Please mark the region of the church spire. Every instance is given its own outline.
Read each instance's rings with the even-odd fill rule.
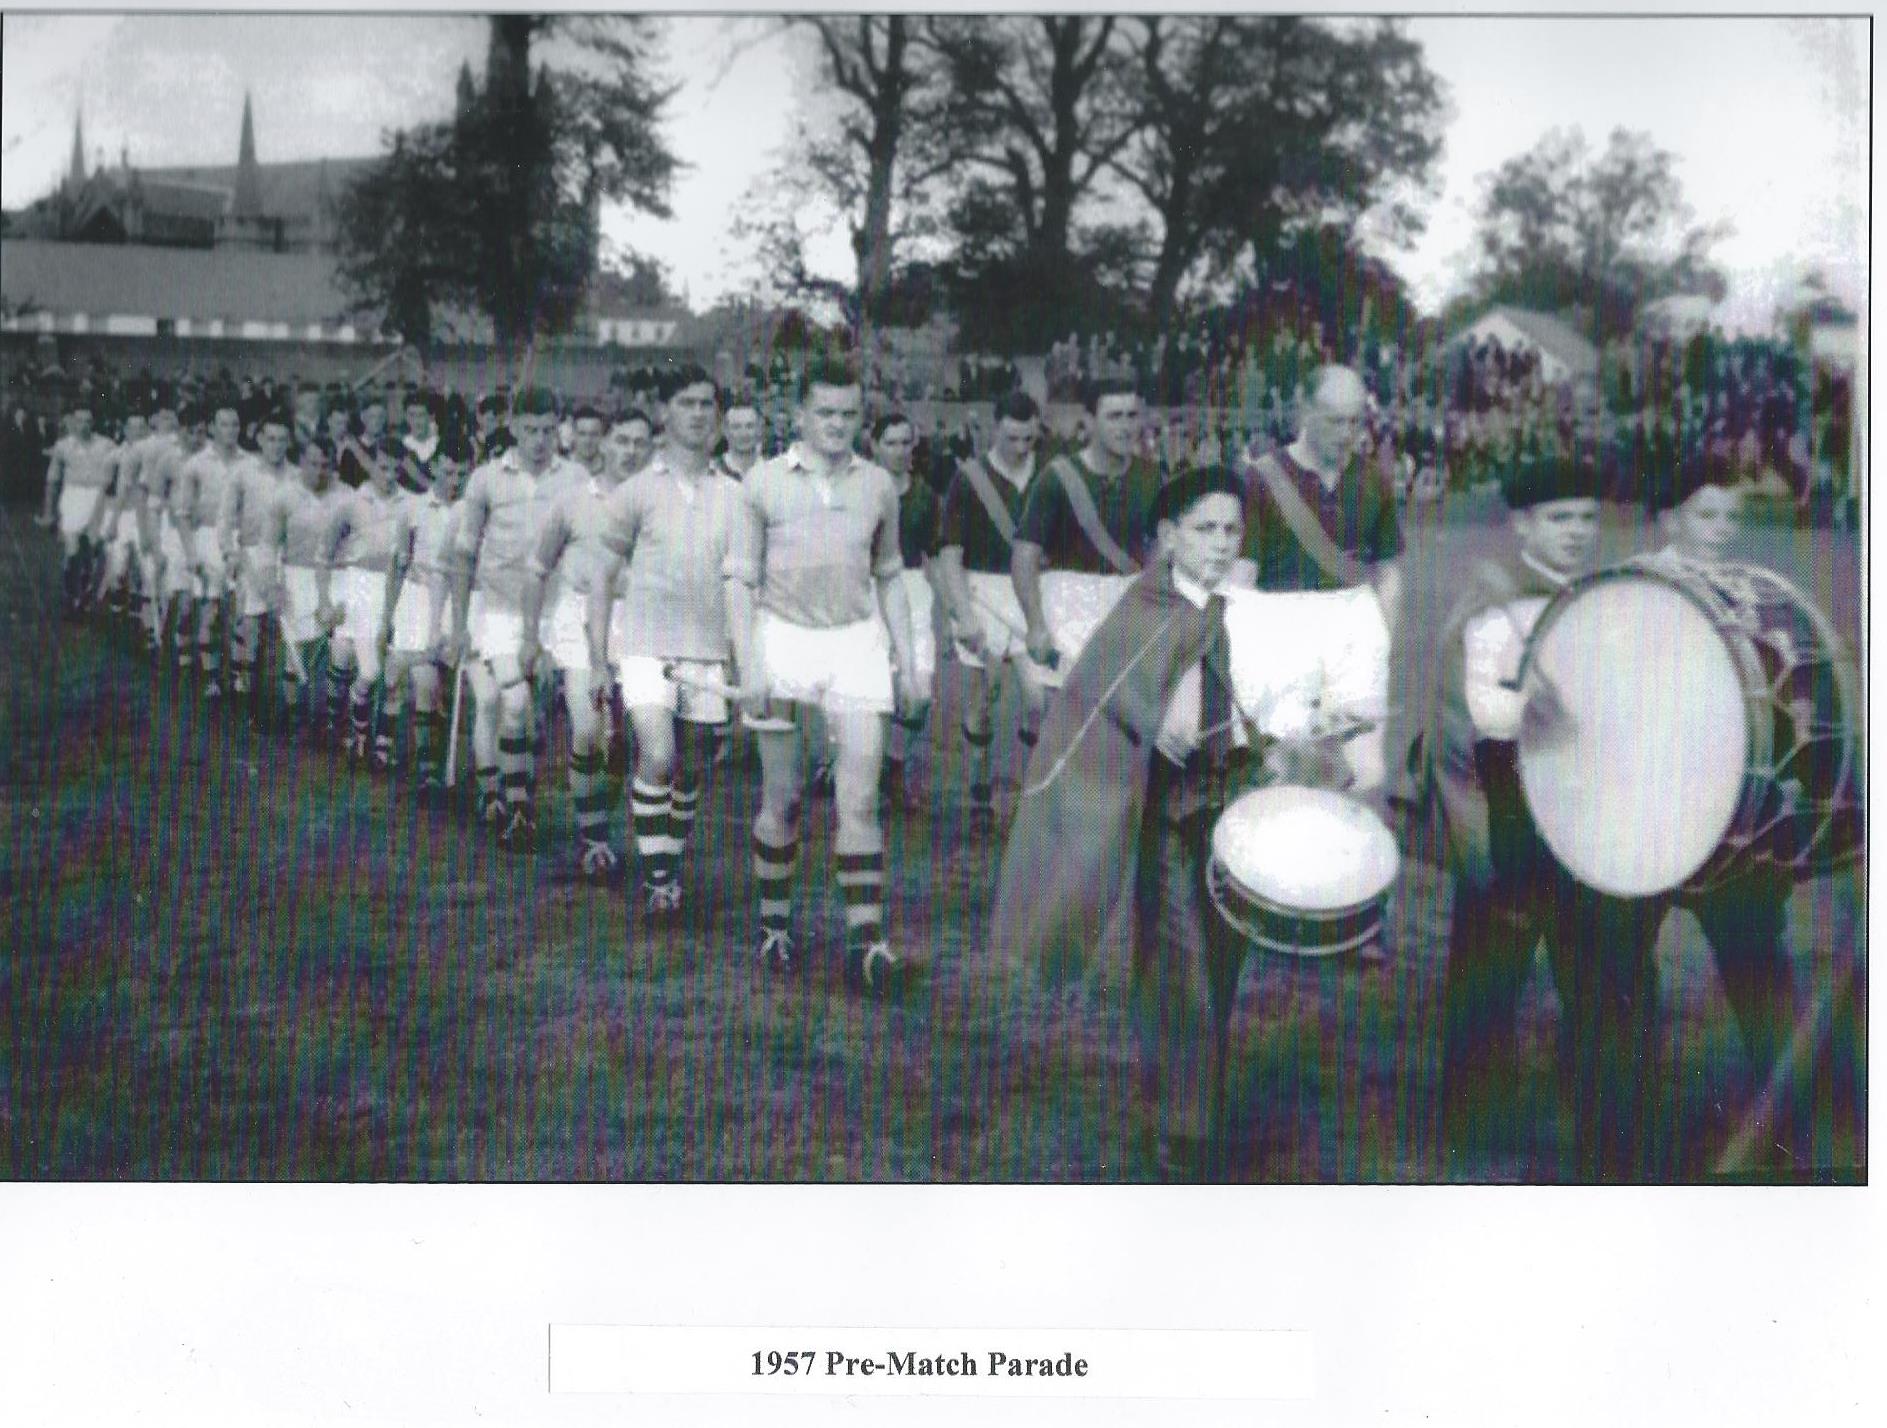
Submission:
[[[75,128],[67,182],[74,194],[85,184],[85,170],[82,109],[75,116]]]
[[[243,111],[239,154],[232,206],[232,215],[238,218],[253,218],[262,216],[260,175],[256,157],[251,98],[246,91]]]

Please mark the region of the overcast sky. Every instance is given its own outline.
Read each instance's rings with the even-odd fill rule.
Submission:
[[[1410,23],[1452,100],[1438,197],[1429,208],[1429,231],[1416,248],[1393,259],[1431,307],[1458,285],[1472,254],[1472,215],[1482,175],[1553,127],[1582,127],[1596,149],[1613,126],[1644,130],[1679,157],[1679,176],[1700,220],[1729,219],[1736,232],[1717,249],[1733,280],[1732,304],[1748,323],[1766,322],[1780,285],[1807,266],[1819,266],[1852,302],[1864,297],[1866,267],[1867,31],[1864,19],[1425,19]],[[13,208],[45,193],[68,163],[74,111],[83,105],[88,156],[150,165],[234,160],[244,89],[254,92],[258,149],[263,160],[376,153],[385,129],[447,112],[459,62],[483,56],[483,21],[451,16],[23,16],[6,14],[0,117],[4,204]],[[669,70],[682,87],[672,110],[671,144],[690,168],[675,189],[673,221],[612,217],[610,235],[664,261],[698,307],[741,281],[740,252],[724,235],[741,198],[787,138],[804,63],[763,35],[763,21],[684,16],[665,21]]]

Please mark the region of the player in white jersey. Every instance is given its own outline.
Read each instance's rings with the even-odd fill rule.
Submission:
[[[470,465],[470,449],[461,437],[444,437],[430,464],[431,491],[404,500],[394,535],[383,616],[384,641],[387,648],[383,721],[376,742],[376,760],[394,767],[393,736],[410,687],[414,707],[413,738],[421,801],[431,803],[441,800],[445,792],[443,764],[447,731],[441,672],[448,627],[450,558],[455,506]]]
[[[228,573],[218,535],[218,525],[230,482],[253,458],[238,446],[242,420],[233,400],[225,396],[213,401],[209,442],[182,467],[177,505],[183,537],[195,579],[196,657],[204,678],[204,697],[214,700],[221,697],[221,653],[216,631],[228,584]],[[189,654],[179,654],[179,669],[188,668]]]
[[[461,501],[453,549],[453,622],[448,644],[448,664],[470,660],[465,669],[476,703],[472,746],[482,794],[481,818],[499,831],[501,845],[524,852],[535,846],[534,763],[532,744],[533,692],[520,660],[523,631],[522,592],[535,536],[546,513],[566,490],[587,480],[587,473],[555,453],[556,400],[549,390],[534,388],[519,392],[511,407],[510,432],[517,445],[473,472]]]
[[[540,526],[521,592],[522,624],[520,662],[527,679],[536,674],[541,648],[561,675],[570,729],[570,786],[575,812],[580,865],[585,877],[600,881],[619,866],[608,839],[608,818],[604,789],[607,724],[603,713],[608,681],[594,676],[590,663],[586,624],[588,594],[600,560],[601,507],[622,473],[603,451],[604,420],[600,412],[586,404],[572,412],[572,458],[586,478],[566,491],[550,508]],[[554,575],[560,589],[554,604],[545,600],[546,585]],[[540,646],[540,623],[546,632]]]
[[[260,556],[277,496],[296,475],[287,460],[291,419],[283,411],[266,412],[258,424],[258,457],[232,470],[227,484],[217,533],[230,583],[230,695],[235,700],[250,700],[260,657],[264,620],[272,611],[277,578]]]
[[[91,598],[94,604],[102,604],[109,615],[120,619],[134,613],[132,579],[137,548],[137,529],[134,510],[139,467],[150,435],[149,418],[142,412],[127,414],[115,458],[112,483],[105,503],[99,530],[103,560]]]
[[[89,401],[82,398],[68,414],[70,431],[53,446],[47,477],[47,507],[55,514],[64,555],[64,585],[67,614],[80,614],[87,603],[98,558],[95,548],[102,528],[104,510],[116,473],[116,446],[93,428],[93,414]]]
[[[730,401],[723,416],[722,423],[725,448],[717,460],[727,474],[738,480],[759,460],[764,426],[760,411],[751,399],[744,398]]]
[[[323,623],[317,571],[338,507],[351,494],[335,481],[335,453],[325,440],[315,439],[302,445],[296,481],[282,487],[274,503],[261,558],[280,574],[274,607],[282,641],[281,681],[282,731],[290,733],[296,728],[302,695],[319,663],[320,646],[333,627]],[[311,735],[317,722],[311,710],[306,728]]]
[[[650,462],[613,492],[602,509],[603,563],[590,587],[589,662],[598,671],[614,668],[635,732],[636,761],[631,792],[632,820],[646,906],[654,914],[674,913],[681,902],[680,865],[694,823],[710,732],[726,726],[730,713],[727,698],[706,685],[727,686],[730,649],[721,567],[740,500],[740,485],[709,458],[717,426],[718,388],[704,368],[691,364],[661,373],[667,440]]]
[[[150,587],[156,594],[156,609],[153,616],[154,657],[161,658],[167,637],[173,640],[180,670],[187,666],[193,626],[191,619],[197,586],[186,539],[187,515],[181,507],[184,467],[208,443],[204,413],[193,405],[175,412],[176,438],[174,444],[140,469],[142,541],[150,559]],[[161,426],[168,414],[160,411],[157,418]]]
[[[398,485],[399,455],[390,446],[374,453],[368,467],[368,480],[337,507],[317,569],[318,609],[335,631],[330,649],[330,717],[339,726],[340,709],[335,706],[336,695],[346,700],[345,753],[364,762],[369,756],[373,730],[373,693],[383,667],[387,587],[393,547],[405,496]]]
[[[179,430],[175,399],[162,394],[152,407],[150,433],[139,446],[123,495],[123,512],[120,519],[133,525],[135,609],[153,657],[160,654],[165,595],[161,585],[162,559],[160,524],[152,519],[152,489],[159,483],[167,483],[166,469],[172,467],[179,450]]]

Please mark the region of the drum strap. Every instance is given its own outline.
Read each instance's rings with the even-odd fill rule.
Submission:
[[[1336,545],[1301,495],[1281,463],[1291,460],[1286,452],[1275,452],[1260,458],[1254,464],[1254,469],[1273,498],[1285,522],[1304,550],[1327,577],[1351,587],[1369,584],[1369,576],[1363,566]]]
[[[1139,565],[1123,550],[1106,529],[1085,479],[1066,458],[1056,458],[1049,467],[1061,484],[1077,524],[1093,548],[1121,575],[1131,575],[1139,571]]]
[[[1013,545],[1016,535],[1015,521],[1005,502],[996,489],[989,473],[980,460],[971,459],[963,462],[959,468],[992,524],[1007,545]]]

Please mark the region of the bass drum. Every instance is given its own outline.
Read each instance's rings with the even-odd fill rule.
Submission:
[[[1576,879],[1602,892],[1629,898],[1713,885],[1757,860],[1768,860],[1806,878],[1854,858],[1862,841],[1861,788],[1854,732],[1858,706],[1837,638],[1825,618],[1787,581],[1763,568],[1739,564],[1703,565],[1660,554],[1575,580],[1548,604],[1528,640],[1521,676],[1536,667],[1554,683],[1570,718],[1566,734],[1518,751],[1523,790],[1533,819],[1552,852]]]

